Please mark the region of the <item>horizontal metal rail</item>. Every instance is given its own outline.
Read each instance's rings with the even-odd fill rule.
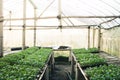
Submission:
[[[49,16],[47,17],[39,17],[33,18],[35,17],[27,18],[10,18],[12,19],[8,18],[1,18],[0,21],[3,20],[9,20],[7,21],[11,20],[9,21],[16,20],[28,20],[41,19],[51,19],[58,18],[58,16]],[[120,18],[120,16],[61,16],[61,18]]]

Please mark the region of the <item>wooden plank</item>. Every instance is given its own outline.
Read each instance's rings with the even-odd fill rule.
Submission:
[[[79,62],[77,65],[77,72],[76,76],[77,76],[76,80],[88,80],[88,79],[85,74],[81,67],[80,66]]]

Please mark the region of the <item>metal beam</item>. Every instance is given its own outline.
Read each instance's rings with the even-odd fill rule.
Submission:
[[[23,11],[23,24],[22,37],[22,49],[24,50],[25,49],[26,39],[25,40],[26,36],[26,0],[24,0],[23,4],[24,2]]]
[[[90,26],[88,26],[88,48],[90,48]]]
[[[61,18],[120,18],[120,16],[61,16]],[[13,19],[8,18],[0,19],[0,21],[3,20],[25,20],[23,19],[30,20],[34,20],[34,17],[30,17],[32,18],[11,18]],[[46,17],[36,17],[36,19],[51,19],[58,18],[58,16],[50,16]]]
[[[103,25],[102,24],[110,22],[116,19],[117,18],[112,18],[112,19],[105,21],[99,24],[99,25]]]
[[[36,20],[37,14],[36,16],[37,12],[36,13],[37,8],[35,4],[34,4],[32,0],[29,0],[29,2],[33,5],[34,9],[34,19],[35,17],[34,22],[34,34],[33,41],[34,39],[33,43],[35,47],[36,45],[36,26],[37,18]]]
[[[64,26],[63,24],[63,27],[83,27],[87,28],[89,26],[99,26],[97,25],[77,25],[71,26],[73,25]],[[57,25],[55,26],[54,25],[52,26],[53,25],[49,26],[43,25],[44,26],[40,25],[39,26],[37,25],[36,27],[46,27],[44,28],[50,27],[59,27]],[[11,25],[13,27],[22,27],[24,25]],[[28,25],[25,27],[34,27],[34,25]],[[10,27],[10,25],[5,25],[4,27]]]
[[[100,52],[101,46],[101,27],[99,25],[98,28],[99,26],[98,31],[98,48]]]
[[[37,12],[36,14],[36,7],[34,10],[34,18],[35,16],[34,23],[34,40],[33,38],[34,42],[34,46],[36,46],[36,25],[37,24],[36,20],[37,22],[36,18],[37,14],[36,16]]]
[[[95,38],[96,30],[93,26],[93,49],[95,46]]]
[[[59,24],[58,28],[60,28],[62,32],[62,15],[61,4],[61,0],[58,0],[58,14],[57,19],[58,17]]]
[[[11,18],[12,14],[11,16],[12,12],[10,10],[9,12],[9,16],[10,20]],[[10,28],[9,28],[11,31],[11,19],[9,22]]]
[[[3,57],[3,21],[0,21],[0,57]],[[0,0],[0,18],[4,17],[3,16],[3,0]]]
[[[62,16],[62,18],[120,18],[120,16]]]
[[[32,20],[36,19],[33,17],[29,18],[16,18],[8,19],[10,18],[0,19],[1,20],[8,20],[9,22],[9,20],[13,21],[20,20]],[[50,16],[48,17],[36,17],[37,20],[38,19],[53,19],[58,17],[56,16]]]

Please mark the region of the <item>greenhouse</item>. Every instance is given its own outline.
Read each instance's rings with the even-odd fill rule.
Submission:
[[[120,30],[120,0],[0,0],[0,80],[120,80],[120,34],[119,36]]]

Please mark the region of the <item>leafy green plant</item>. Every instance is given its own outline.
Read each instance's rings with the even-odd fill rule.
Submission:
[[[19,61],[25,58],[31,53],[35,53],[38,49],[37,47],[30,47],[32,48],[28,48],[25,50],[21,51],[17,53],[9,54],[2,58],[1,57],[1,61],[5,61],[11,64],[12,65],[18,63],[19,63]]]
[[[104,65],[103,66],[95,67],[86,69],[85,71],[90,78],[90,80],[120,80],[120,75],[119,77],[120,73],[120,66],[112,65],[107,65],[109,66]]]
[[[8,65],[4,67],[5,68],[0,69],[0,80],[16,80],[14,79],[19,80],[35,80],[37,73],[38,75],[39,69],[39,68],[29,66],[25,65],[16,65],[10,66],[12,65]]]
[[[36,76],[41,69],[42,71],[42,69],[44,66],[47,60],[49,55],[50,55],[51,51],[51,49],[39,49],[35,47],[36,48],[32,47],[34,48],[29,48],[23,51],[17,53],[6,55],[5,57],[1,58],[0,59],[0,80],[35,80]]]
[[[31,47],[26,49],[22,52],[28,54],[31,54],[37,51],[38,50],[40,49],[37,47]]]
[[[98,48],[88,48],[88,52],[93,53],[99,53],[99,52]]]
[[[73,49],[74,54],[79,54],[83,53],[81,54],[86,53],[98,53],[99,52],[98,48],[92,48],[84,49],[86,48],[81,48],[79,49]]]
[[[33,54],[29,55],[24,59],[20,61],[20,64],[22,64],[36,67],[43,67],[45,64],[47,60],[49,55],[50,55],[50,51],[52,50],[45,49],[41,49],[39,50]]]
[[[79,49],[73,49],[74,54],[78,54],[85,53],[89,53],[89,51],[87,49],[83,48]]]
[[[101,65],[106,64],[106,60],[103,58],[102,58],[97,54],[75,54],[75,55],[81,66],[82,67],[88,67],[97,66]]]
[[[7,62],[0,61],[0,68],[3,68],[4,66],[11,65]]]

